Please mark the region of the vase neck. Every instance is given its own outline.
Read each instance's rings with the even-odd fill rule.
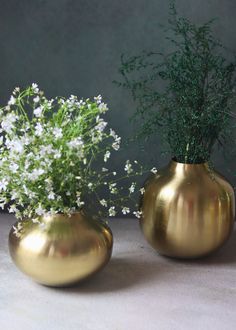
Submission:
[[[209,172],[209,166],[208,162],[197,164],[190,164],[180,163],[173,160],[168,165],[171,171],[176,173],[179,174],[183,174],[187,175],[188,173],[191,174],[195,174],[193,173],[199,174],[203,172]]]

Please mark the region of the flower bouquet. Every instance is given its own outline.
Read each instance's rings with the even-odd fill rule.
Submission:
[[[121,139],[103,118],[108,110],[100,95],[91,99],[82,100],[73,95],[66,99],[60,96],[53,99],[47,99],[36,83],[24,90],[15,89],[7,105],[0,110],[1,133],[0,144],[0,204],[2,208],[6,208],[16,216],[19,220],[10,233],[10,251],[14,261],[24,271],[40,282],[52,285],[60,285],[83,278],[100,268],[109,258],[111,252],[112,242],[111,233],[107,226],[96,221],[94,214],[100,218],[110,216],[115,216],[119,209],[124,214],[130,213],[129,201],[137,190],[135,182],[130,182],[129,188],[124,188],[121,182],[127,178],[141,174],[142,168],[136,161],[132,164],[128,159],[124,165],[124,173],[119,176],[116,170],[108,170],[111,153],[119,151]],[[79,274],[68,266],[67,272],[63,271],[64,277],[52,275],[58,267],[58,246],[66,245],[69,265],[73,257],[80,265],[81,252],[84,248],[84,241],[87,234],[88,249],[87,255],[96,250],[91,267],[85,273],[81,272],[81,264]],[[43,275],[35,274],[35,269],[31,269],[29,262],[35,267],[41,254],[48,263],[42,261],[42,267],[46,269]],[[37,241],[38,235],[43,240],[36,251],[33,242]],[[65,258],[61,258],[60,268],[65,269]],[[52,244],[55,253],[49,254]],[[31,246],[24,243],[30,241],[30,236],[32,240]],[[98,259],[98,255],[102,259],[97,263]],[[137,216],[140,214],[134,211]]]

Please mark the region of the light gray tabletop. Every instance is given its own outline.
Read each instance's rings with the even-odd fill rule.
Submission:
[[[236,329],[236,230],[226,246],[213,256],[198,261],[182,262],[165,258],[160,256],[148,246],[140,232],[137,220],[124,219],[120,220],[116,219],[110,223],[115,238],[113,255],[112,259],[105,269],[89,280],[71,288],[55,289],[42,286],[33,282],[15,268],[9,257],[7,244],[8,232],[15,219],[11,216],[1,214],[0,219],[0,330],[75,330],[181,330],[198,329],[231,330]]]

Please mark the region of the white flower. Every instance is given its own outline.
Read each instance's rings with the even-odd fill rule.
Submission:
[[[100,204],[105,207],[107,207],[107,201],[105,199],[101,199],[103,200],[100,200]]]
[[[88,183],[88,187],[90,190],[93,186],[93,185],[90,181],[90,183]]]
[[[107,172],[109,170],[107,168],[103,167],[102,168],[102,172]]]
[[[35,108],[33,112],[36,117],[41,117],[43,111],[43,107],[42,106],[38,106],[40,107]]]
[[[53,133],[56,139],[61,138],[63,136],[62,131],[62,129],[57,127],[55,129],[54,127]]]
[[[38,96],[36,96],[33,100],[34,103],[38,103],[40,101],[40,97]]]
[[[39,152],[40,157],[42,157],[42,158],[47,155],[49,155],[53,153],[53,146],[51,145],[44,145],[46,146],[42,146]]]
[[[16,98],[12,95],[10,98],[9,102],[8,100],[8,105],[14,105],[16,102]]]
[[[118,149],[119,151],[121,141],[121,137],[118,136],[113,129],[110,129],[110,136],[114,138],[115,141],[113,142],[112,147],[113,149],[117,151]]]
[[[34,169],[31,173],[28,173],[28,179],[32,181],[34,181],[38,179],[39,177],[40,176],[46,172],[41,168],[38,169]]]
[[[55,199],[55,195],[53,191],[51,191],[48,196],[48,199],[53,200]]]
[[[40,215],[38,216],[45,214],[46,213],[44,209],[42,207],[40,203],[39,205],[35,210],[36,214]]]
[[[0,182],[0,191],[6,191],[8,183],[9,183],[4,177]]]
[[[67,145],[71,148],[75,148],[82,147],[84,145],[83,141],[81,137],[78,137],[74,139],[67,143]]]
[[[138,218],[140,218],[142,214],[142,212],[140,211],[134,211],[133,214]]]
[[[54,159],[60,159],[61,158],[61,154],[57,149],[54,153]]]
[[[13,94],[15,94],[20,91],[20,88],[19,87],[15,87],[13,91]]]
[[[119,192],[118,191],[116,187],[117,184],[115,183],[110,183],[109,185],[109,189],[111,194],[115,194]]]
[[[20,167],[15,163],[11,163],[9,166],[9,168],[12,173],[16,173],[18,168]]]
[[[14,129],[14,123],[17,119],[17,116],[15,114],[11,113],[9,113],[2,121],[1,125],[2,129],[8,133],[10,133],[12,129],[13,127]]]
[[[110,136],[114,138],[115,139],[117,135],[116,136],[116,132],[112,129],[110,129]]]
[[[132,166],[129,160],[128,161],[127,159],[126,164],[124,168],[125,171],[129,174],[131,174],[133,171]]]
[[[20,154],[24,151],[24,147],[21,141],[17,139],[15,140],[6,140],[6,145],[8,149],[10,149],[11,152],[19,153]]]
[[[15,213],[19,210],[15,207],[17,206],[13,204],[14,205],[11,205],[9,209],[8,208],[9,213]]]
[[[110,151],[106,151],[105,155],[104,156],[104,162],[108,162],[107,161],[110,157],[110,153],[111,155]]]
[[[85,203],[82,201],[81,200],[81,196],[80,198],[81,193],[79,192],[78,191],[77,196],[76,205],[77,203],[78,207],[82,207]]]
[[[35,93],[38,93],[39,91],[38,85],[36,83],[32,83],[32,88]]]
[[[11,196],[11,200],[16,200],[14,199],[18,198],[18,192],[14,190],[13,189]]]
[[[120,147],[121,138],[120,137],[118,138],[117,139],[112,145],[112,148],[117,151],[121,148]]]
[[[99,132],[103,132],[107,125],[107,121],[106,123],[103,119],[97,119],[98,124],[95,126],[95,130]]]
[[[140,192],[142,196],[145,192],[145,188],[141,188],[140,191]]]
[[[122,212],[125,216],[127,214],[130,213],[130,209],[127,207],[123,207]]]
[[[22,237],[21,236],[20,231],[21,228],[19,228],[20,223],[19,222],[17,227],[15,226],[13,226],[13,234],[18,238]]]
[[[98,108],[100,112],[100,113],[104,113],[108,111],[108,109],[107,104],[103,103],[100,103],[98,106]]]
[[[109,208],[108,213],[109,211],[109,216],[111,216],[111,217],[116,215],[115,207],[113,206]]]
[[[129,188],[129,192],[132,193],[136,190],[135,189],[136,183],[133,182]]]
[[[156,174],[157,172],[156,166],[155,168],[154,166],[151,170],[152,173]]]
[[[39,123],[37,123],[35,127],[35,135],[37,136],[41,136],[43,132],[43,128],[41,124]]]
[[[101,95],[96,96],[98,97],[94,97],[95,102],[98,104],[100,104],[102,100],[102,99]]]

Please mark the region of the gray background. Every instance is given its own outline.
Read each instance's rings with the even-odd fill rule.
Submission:
[[[130,96],[127,91],[118,88],[111,82],[119,77],[117,70],[120,64],[120,53],[135,54],[143,50],[168,50],[168,46],[164,40],[164,35],[159,27],[159,23],[166,24],[168,15],[168,1],[159,0],[35,0],[0,0],[0,7],[0,104],[6,104],[12,90],[16,86],[23,87],[33,82],[37,82],[49,98],[58,95],[68,96],[72,94],[87,97],[101,93],[111,109],[109,116],[110,124],[122,137],[129,137],[134,127],[128,121],[135,108]],[[220,18],[215,27],[215,32],[226,46],[236,51],[235,33],[236,29],[236,0],[177,0],[177,7],[181,15],[186,15],[197,23],[202,23],[214,17]],[[121,153],[114,158],[115,166],[122,166],[125,158],[137,158],[148,166],[161,166],[168,161],[169,155],[162,156],[160,141],[158,136],[145,146],[145,152],[141,152],[138,144],[132,144]],[[235,184],[236,162],[236,157],[232,155],[232,146],[226,151],[227,159],[219,152],[213,156],[217,168]]]

